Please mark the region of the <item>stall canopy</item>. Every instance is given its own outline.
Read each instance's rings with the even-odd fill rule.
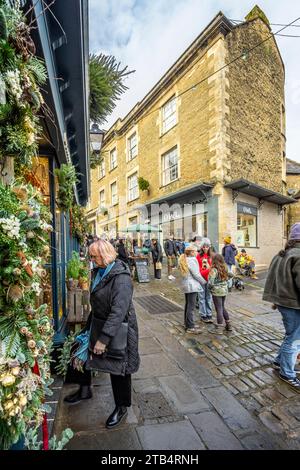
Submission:
[[[126,228],[119,231],[122,232],[129,232],[133,233],[138,232],[143,232],[147,233],[156,232],[161,232],[162,230],[157,227],[147,224],[135,224],[130,226],[129,226]]]

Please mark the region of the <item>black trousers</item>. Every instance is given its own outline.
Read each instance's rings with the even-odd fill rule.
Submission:
[[[115,404],[117,406],[122,406],[131,407],[131,373],[124,376],[110,374],[112,388]],[[65,380],[66,383],[74,383],[78,384],[82,386],[90,386],[92,381],[92,375],[91,371],[85,369],[85,367],[83,368],[84,372],[81,372],[75,369],[71,366],[69,366]]]

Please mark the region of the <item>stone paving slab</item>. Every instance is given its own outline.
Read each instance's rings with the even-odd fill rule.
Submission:
[[[257,430],[257,422],[251,415],[224,387],[220,386],[215,388],[205,389],[202,393],[213,406],[218,413],[224,420],[229,428],[233,431],[244,430],[248,432]]]
[[[205,447],[199,436],[189,421],[186,420],[173,423],[156,425],[137,426],[137,432],[143,449],[150,450],[204,450]]]
[[[180,370],[177,365],[173,362],[163,353],[157,353],[155,354],[151,354],[142,356],[141,361],[141,365],[139,371],[135,374],[135,378],[142,379],[153,377],[168,375],[174,375],[179,374]]]
[[[139,351],[140,355],[146,355],[155,353],[159,353],[163,350],[162,349],[160,345],[155,339],[155,338],[148,337],[144,337],[139,340]]]
[[[152,392],[140,393],[137,398],[141,414],[144,419],[151,418],[159,418],[172,416],[175,414],[168,402],[160,391],[156,392]]]
[[[155,392],[160,390],[160,384],[157,378],[139,379],[136,378],[136,373],[132,378],[132,384],[133,390],[137,393],[148,393]]]
[[[201,412],[199,411],[207,410],[210,408],[207,402],[187,381],[182,375],[176,375],[178,376],[166,377],[160,377],[159,380],[167,396],[170,398],[178,412],[183,414]]]
[[[87,433],[81,432],[76,434],[66,447],[69,450],[129,450],[127,449],[138,450],[142,449],[135,428],[126,426],[126,432],[121,428],[113,430],[106,430],[105,432]]]
[[[192,424],[208,449],[213,450],[242,450],[243,447],[239,441],[234,435],[228,428],[220,417],[217,413],[212,411],[204,412],[198,414],[188,416]]]

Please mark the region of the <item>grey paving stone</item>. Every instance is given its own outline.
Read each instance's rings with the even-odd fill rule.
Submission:
[[[242,438],[241,441],[244,447],[249,450],[278,450],[282,448],[284,448],[283,443],[273,438],[268,437],[265,433],[254,433],[249,435]]]
[[[164,396],[161,392],[149,392],[147,393],[141,393],[137,395],[137,399],[139,406],[141,414],[145,419],[159,418],[174,415],[174,413],[168,402]]]
[[[143,449],[148,450],[203,450],[205,447],[199,436],[189,421],[185,420],[172,423],[155,425],[150,425],[140,426],[136,428]]]
[[[267,411],[264,411],[259,414],[259,418],[266,427],[276,434],[283,434],[284,430],[284,429],[280,420],[275,417],[271,412],[266,410]]]
[[[257,384],[256,384],[252,381],[248,377],[244,375],[240,375],[239,378],[239,379],[247,385],[252,389],[256,389],[257,388]]]
[[[239,366],[235,364],[236,365],[230,365],[229,369],[235,374],[239,374],[243,371],[242,370]]]
[[[249,389],[249,387],[243,382],[238,378],[231,378],[233,379],[229,379],[229,383],[232,385],[241,393],[247,392]]]
[[[224,367],[219,367],[219,371],[221,372],[223,376],[230,377],[234,376],[236,374],[231,370],[230,369],[230,368],[223,366]]]
[[[111,430],[100,433],[76,433],[66,447],[69,450],[141,450],[142,448],[134,428],[125,425],[115,430]]]
[[[233,350],[233,352],[237,353],[238,355],[242,357],[246,357],[251,356],[251,352],[249,351],[245,348],[241,346],[236,346]]]
[[[239,396],[238,398],[240,402],[248,411],[257,415],[258,412],[261,411],[262,407],[262,405],[255,400],[251,395],[242,395],[244,396]]]
[[[203,390],[203,394],[213,406],[225,421],[228,427],[234,431],[237,430],[257,430],[257,423],[247,410],[222,386],[221,386],[217,388],[212,388]]]
[[[229,360],[223,356],[222,352],[218,352],[211,349],[207,351],[206,352],[203,346],[204,351],[209,355],[209,357],[211,356],[216,359],[222,364],[226,364],[229,363]]]
[[[155,338],[146,337],[139,339],[139,351],[141,355],[146,355],[156,353],[158,353],[162,351],[162,349],[160,345],[156,340]]]
[[[239,359],[239,356],[232,351],[227,349],[225,350],[223,350],[221,354],[227,359],[231,362],[235,362],[234,361]]]
[[[261,404],[262,407],[266,407],[273,403],[272,402],[272,401],[264,395],[263,395],[262,391],[254,392],[252,396],[256,399],[257,402]]]
[[[255,382],[258,387],[264,387],[266,385],[265,382],[264,382],[252,373],[249,373],[248,376],[253,382]]]
[[[253,368],[246,362],[248,361],[243,360],[245,361],[240,361],[238,364],[241,369],[246,372],[250,371]]]
[[[250,343],[252,344],[247,344],[248,349],[253,351],[255,353],[261,353],[265,352],[265,349],[261,347],[260,346],[259,344],[255,343]]]
[[[173,362],[163,353],[159,353],[157,354],[151,354],[144,356],[142,356],[141,361],[141,365],[139,371],[135,374],[135,378],[143,379],[152,377],[168,375],[176,375],[180,370],[177,365]]]
[[[234,395],[238,395],[240,392],[236,389],[229,383],[227,382],[223,382],[223,385]]]
[[[160,387],[159,383],[157,379],[158,378],[139,379],[135,379],[136,375],[135,373],[132,377],[132,384],[133,390],[137,393],[146,393],[159,391]]]
[[[153,336],[151,331],[147,326],[144,321],[139,321],[138,320],[139,334],[139,339],[141,339],[145,337],[151,337]],[[139,320],[139,318],[137,319]]]
[[[299,421],[300,421],[300,403],[290,403],[292,404],[288,404],[287,409],[290,414]]]
[[[211,411],[209,412],[203,412],[199,414],[194,415],[190,415],[189,418],[192,424],[208,449],[213,450],[239,450],[243,449],[242,445],[224,423],[217,413]]]
[[[263,371],[262,370],[258,370],[253,372],[253,375],[257,377],[261,380],[266,384],[273,384],[276,379],[276,377],[271,377]]]
[[[112,394],[111,386],[99,386],[93,388],[93,399],[85,400],[77,404],[72,405],[64,404],[60,407],[61,415],[64,419],[64,427],[70,427],[75,432],[86,431],[90,431],[94,432],[97,429],[104,428],[106,419],[113,410],[114,408],[114,400]],[[65,395],[71,392],[69,391]]]
[[[261,355],[256,355],[255,357],[255,361],[259,363],[262,366],[270,364],[270,360],[268,358]]]
[[[250,369],[255,368],[259,368],[260,366],[261,365],[252,358],[247,358],[244,362],[252,368]]]
[[[167,377],[163,377],[159,378],[160,383],[166,394],[172,401],[176,409],[181,413],[185,414],[190,413],[194,413],[210,409],[210,407],[208,403],[198,391],[194,389],[191,385],[181,374],[177,376]]]
[[[263,389],[261,393],[267,397],[269,399],[275,402],[279,402],[283,400],[284,400],[285,397],[278,391],[272,387]]]

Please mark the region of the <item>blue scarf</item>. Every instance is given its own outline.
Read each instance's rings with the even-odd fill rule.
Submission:
[[[88,358],[88,350],[90,335],[90,330],[80,334],[76,337],[76,341],[78,345],[77,349],[72,356],[71,359],[73,367],[83,372],[82,367]],[[107,276],[115,264],[115,262],[111,262],[106,268],[99,268],[95,278],[93,282],[91,292],[93,292],[97,286],[105,276]]]
[[[105,276],[107,276],[115,264],[115,262],[111,262],[106,268],[99,268],[98,270],[95,278],[92,285],[91,292],[93,292],[97,286]]]

